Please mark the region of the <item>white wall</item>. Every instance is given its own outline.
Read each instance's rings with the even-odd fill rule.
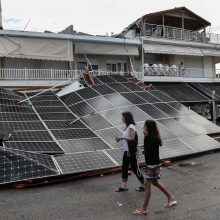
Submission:
[[[213,63],[214,65],[213,58],[214,57],[205,57],[207,56],[203,57],[204,65],[204,76],[207,77],[214,77],[215,75],[215,68],[213,68]]]

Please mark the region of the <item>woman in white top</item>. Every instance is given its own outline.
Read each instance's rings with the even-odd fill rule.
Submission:
[[[138,138],[133,117],[133,115],[129,112],[126,112],[122,113],[122,118],[123,124],[124,122],[126,126],[121,137],[116,137],[116,142],[122,141],[124,150],[122,165],[122,183],[120,187],[116,189],[116,193],[117,192],[127,191],[128,190],[127,186],[128,174],[129,163],[131,166],[131,170],[134,172],[141,184],[141,186],[137,187],[136,190],[141,192],[145,191],[144,186],[144,178],[138,166],[137,157],[137,152]]]

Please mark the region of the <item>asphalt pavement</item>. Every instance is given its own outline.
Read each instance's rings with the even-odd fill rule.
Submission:
[[[166,197],[154,187],[152,191],[152,196],[149,206],[149,214],[146,216],[133,216],[131,211],[141,205],[143,198],[143,193],[135,191],[135,187],[138,186],[138,182],[133,173],[129,178],[129,191],[118,193],[113,190],[120,185],[120,173],[104,175],[48,185],[19,189],[0,187],[0,208],[1,212],[0,217],[1,220],[18,220],[22,219],[29,220],[103,220],[131,220],[135,219],[164,220],[220,220],[220,153],[208,154],[178,161],[174,163],[169,167],[162,168],[162,173],[161,182],[165,184],[178,201],[178,205],[173,208],[165,208]]]

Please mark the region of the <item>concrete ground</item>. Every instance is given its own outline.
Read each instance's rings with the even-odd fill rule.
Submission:
[[[176,162],[170,167],[162,168],[162,176],[161,180],[175,196],[178,201],[178,205],[174,208],[167,209],[163,206],[166,202],[166,198],[157,189],[153,188],[152,195],[149,206],[149,215],[145,216],[133,216],[131,211],[141,205],[143,198],[143,193],[137,192],[134,189],[138,184],[137,180],[133,174],[129,177],[129,192],[115,193],[114,190],[120,183],[120,173],[105,175],[74,181],[24,189],[0,188],[0,208],[1,212],[0,217],[1,220],[18,220],[22,219],[29,220],[45,220],[49,219],[58,220],[127,220],[139,219],[160,220],[173,220],[220,220],[220,153],[213,153]],[[179,166],[182,162],[195,162],[195,165],[183,166]]]

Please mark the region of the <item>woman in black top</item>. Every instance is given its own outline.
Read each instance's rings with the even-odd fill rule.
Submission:
[[[157,180],[160,179],[160,169],[161,163],[160,165],[159,151],[159,147],[162,146],[162,141],[155,121],[150,120],[146,120],[143,129],[144,137],[145,135],[144,142],[144,153],[146,164],[146,180],[145,185],[144,202],[141,208],[136,209],[133,213],[136,214],[141,214],[139,215],[147,214],[147,209],[148,205],[151,195],[151,186],[152,184],[162,191],[167,197],[168,201],[166,205],[164,206],[169,207],[170,207],[178,203],[175,201],[173,196],[169,193],[162,183],[161,183]]]

